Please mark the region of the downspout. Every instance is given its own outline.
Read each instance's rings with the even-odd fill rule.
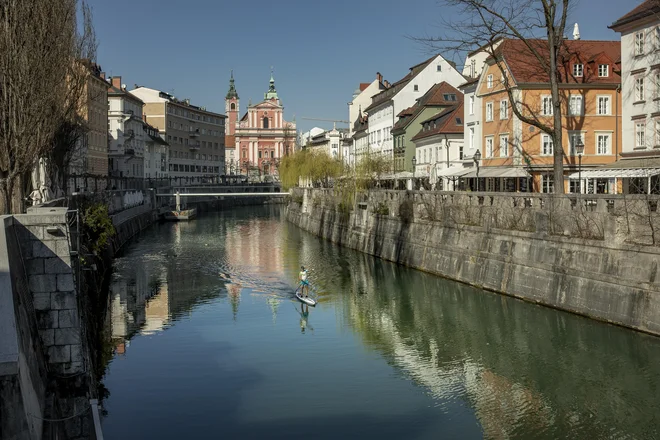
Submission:
[[[619,95],[621,91],[621,84],[619,84],[616,89],[616,109],[615,132],[615,161],[618,161],[619,147],[619,126],[618,122],[619,118],[619,108],[618,110],[619,102]]]
[[[449,149],[449,143],[446,133],[445,135],[445,140],[446,152],[447,164],[447,168],[451,167],[450,166]],[[455,180],[454,183],[454,188],[451,189],[454,190],[455,190]],[[449,181],[449,178],[447,181],[447,186],[450,186],[448,185]],[[444,185],[444,179],[443,181],[443,187]],[[446,192],[449,189],[445,189]]]

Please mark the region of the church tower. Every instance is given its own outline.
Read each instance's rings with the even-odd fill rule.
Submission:
[[[227,117],[227,124],[225,128],[225,132],[226,136],[234,135],[239,113],[239,97],[235,87],[235,83],[232,69],[229,86],[229,89],[225,98],[225,110]]]
[[[274,79],[272,69],[269,83],[269,87],[268,91],[264,94],[264,100],[269,100],[274,99],[276,100],[278,105],[282,105],[281,104],[275,88],[275,81]]]

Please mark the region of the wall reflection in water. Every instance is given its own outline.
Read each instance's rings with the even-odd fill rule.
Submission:
[[[321,242],[313,254],[328,267],[351,267],[351,271],[337,269],[320,281],[337,292],[345,292],[341,303],[343,319],[368,346],[379,352],[411,379],[427,389],[440,409],[464,405],[471,407],[481,424],[485,438],[649,438],[658,433],[660,422],[648,408],[655,407],[660,386],[660,339],[494,294],[389,264]]]

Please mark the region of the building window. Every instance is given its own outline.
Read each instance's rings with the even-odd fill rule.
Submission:
[[[547,156],[553,155],[553,140],[551,136],[547,134],[543,134],[542,137],[542,141],[541,154]]]
[[[644,82],[644,76],[640,76],[635,78],[635,101],[644,101],[645,99]]]
[[[442,71],[442,67],[439,63],[437,66],[437,71],[440,72]]]
[[[460,145],[459,146],[459,160],[463,160],[464,156],[464,149],[462,144]]]
[[[543,193],[553,193],[554,191],[554,176],[551,174],[541,175],[542,184],[541,187]]]
[[[582,143],[584,146],[584,134],[581,132],[569,132],[569,155],[574,156],[576,155],[576,150],[575,146],[577,145],[578,141]]]
[[[491,74],[490,73],[487,77],[487,88],[490,89],[493,87],[493,75]]]
[[[267,117],[264,117],[263,120],[263,128],[265,129],[269,128],[269,121]]]
[[[475,147],[474,143],[475,135],[475,131],[474,127],[470,127],[469,130],[469,146],[470,150],[474,149]]]
[[[486,104],[486,121],[492,121],[493,119],[493,104],[494,103],[490,102]]]
[[[597,114],[600,115],[610,115],[610,97],[608,96],[598,96],[597,101]]]
[[[609,65],[607,64],[599,64],[598,71],[599,78],[600,77],[608,77],[609,75]]]
[[[596,155],[607,155],[611,154],[611,136],[608,132],[603,134],[596,134]]]
[[[579,116],[583,114],[583,99],[581,95],[571,95],[569,99],[569,114],[572,116]]]
[[[500,120],[504,120],[508,119],[508,100],[504,100],[500,101]]]
[[[475,98],[473,95],[469,97],[469,113],[470,115],[474,115],[474,110]]]
[[[509,147],[508,149],[509,143],[509,136],[507,135],[500,135],[500,157],[508,157],[509,155]]]
[[[552,116],[553,114],[553,108],[552,97],[550,96],[542,96],[542,100],[541,111],[542,115],[547,116]]]
[[[655,145],[656,147],[660,146],[660,119],[659,119],[655,121]]]
[[[643,55],[644,53],[644,44],[645,36],[643,31],[641,32],[636,33],[635,38],[635,54],[636,56]]]
[[[415,84],[414,87],[414,91],[417,92],[418,90],[418,85]]]
[[[493,157],[494,153],[493,154],[494,148],[494,140],[492,136],[489,136],[485,138],[486,148],[486,157],[488,158]]]
[[[573,75],[576,77],[582,77],[583,75],[583,64],[574,64],[573,67]]]
[[[230,105],[230,109],[233,110],[235,110],[236,105],[234,104],[236,103],[231,103]]]
[[[645,122],[640,122],[635,125],[635,131],[636,135],[635,136],[636,140],[635,145],[636,148],[646,148],[645,141],[645,130],[646,126]]]

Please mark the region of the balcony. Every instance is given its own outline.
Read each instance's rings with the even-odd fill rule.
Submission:
[[[189,132],[189,135],[191,138],[195,138],[199,137],[200,134],[198,129]]]
[[[132,148],[125,148],[124,153],[125,155],[130,156],[134,156],[135,154],[135,150]]]
[[[195,151],[200,149],[201,145],[199,141],[195,143],[193,142],[192,141],[189,145],[189,149]]]

